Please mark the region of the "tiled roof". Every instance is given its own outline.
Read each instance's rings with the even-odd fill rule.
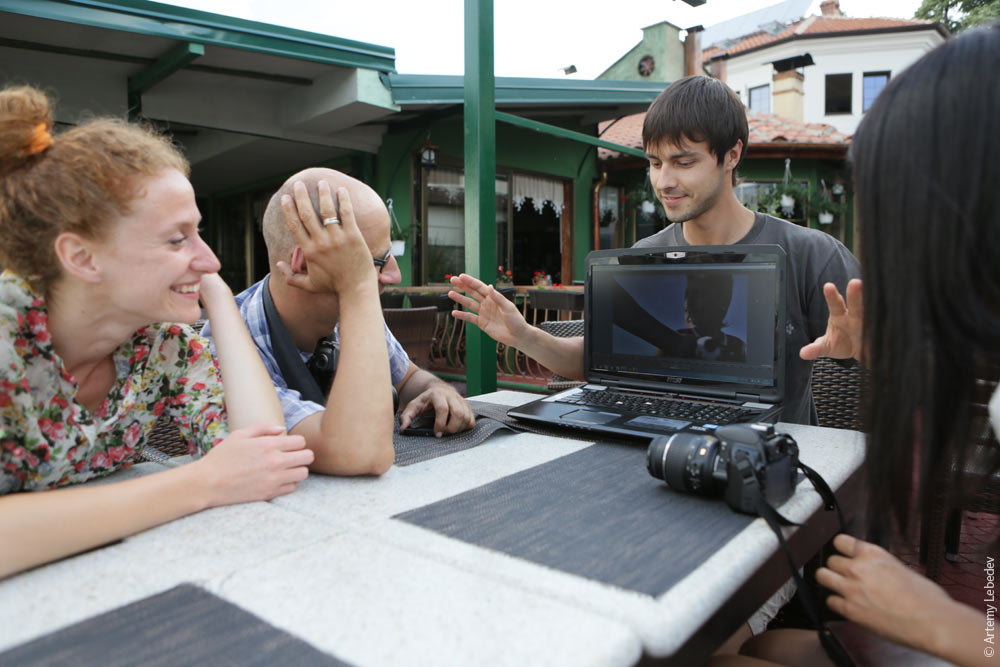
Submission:
[[[703,61],[723,55],[735,55],[772,43],[805,35],[812,36],[825,35],[842,32],[879,31],[911,27],[934,26],[935,22],[929,20],[885,18],[864,18],[812,16],[791,24],[783,31],[773,34],[763,31],[745,36],[727,48],[711,45],[703,51]]]
[[[850,136],[836,130],[833,126],[822,123],[808,123],[792,120],[773,114],[766,114],[747,110],[750,133],[749,140],[750,145],[759,144],[769,144],[783,142],[805,144],[822,144],[847,145],[850,141]]]
[[[796,144],[844,146],[850,144],[850,137],[829,125],[820,123],[806,123],[788,119],[772,114],[766,114],[747,110],[747,114],[750,133],[749,146],[765,144]],[[645,117],[644,112],[624,117],[613,123],[609,121],[602,122],[599,126],[602,139],[642,150],[642,127]],[[621,153],[602,148],[598,148],[598,159],[610,159],[619,157]]]
[[[599,124],[600,139],[643,150],[642,139],[642,128],[646,113],[642,112],[623,117],[616,122],[606,121]],[[619,157],[621,153],[602,148],[598,148],[598,156],[601,160],[611,157]]]

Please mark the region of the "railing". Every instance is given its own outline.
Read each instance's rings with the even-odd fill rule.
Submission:
[[[450,288],[447,284],[415,287],[389,287],[383,295],[383,307],[416,307],[434,305],[439,309],[431,354],[430,370],[445,376],[465,377],[465,322],[452,317],[451,311],[460,307],[446,296]],[[579,287],[539,288],[529,286],[499,288],[503,294],[520,308],[527,322],[536,325],[543,321],[554,319],[564,320],[582,318],[583,292]],[[553,374],[549,370],[517,349],[497,342],[497,366],[498,382],[502,385],[543,389]]]

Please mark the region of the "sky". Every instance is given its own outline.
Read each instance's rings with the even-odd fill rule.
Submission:
[[[564,78],[563,68],[573,64],[578,71],[569,78],[594,79],[640,41],[643,27],[666,20],[682,28],[698,25],[707,26],[775,4],[777,0],[710,0],[696,9],[679,0],[580,0],[494,0],[494,61],[496,76]],[[159,0],[176,5],[332,35],[395,48],[397,72],[407,74],[463,74],[463,0],[266,0]],[[842,12],[851,17],[881,16],[911,18],[922,0],[840,0]],[[810,13],[819,13],[819,0],[815,0]]]

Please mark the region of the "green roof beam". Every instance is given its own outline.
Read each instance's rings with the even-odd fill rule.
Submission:
[[[50,53],[117,62],[125,62],[138,65],[151,66],[156,59],[110,52],[76,48],[4,38],[0,38],[0,47],[4,47]],[[184,68],[189,71],[275,82],[298,86],[313,86],[313,80],[308,78],[221,67],[201,65],[188,65]]]
[[[526,104],[533,105],[630,104],[648,106],[666,86],[663,82],[641,82],[598,80],[593,81],[577,80],[502,77],[495,80],[495,99],[498,104]],[[461,76],[447,75],[411,75],[389,74],[382,78],[391,89],[394,103],[402,105],[420,105],[461,104],[464,96],[464,82]]]
[[[497,111],[496,120],[501,122],[531,130],[615,151],[644,159],[648,158],[644,151],[604,140],[582,133],[552,125],[524,118],[508,113]]]
[[[183,67],[197,58],[204,55],[205,50],[203,45],[189,42],[178,44],[156,60],[141,72],[128,78],[128,85],[129,93],[141,95]]]
[[[0,0],[0,10],[32,17],[215,46],[223,47],[346,67],[371,69],[382,72],[395,72],[395,52],[392,48],[306,31],[142,0]]]

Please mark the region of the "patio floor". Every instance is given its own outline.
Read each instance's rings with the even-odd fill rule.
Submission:
[[[984,570],[987,555],[997,558],[997,554],[987,551],[1000,531],[1000,516],[985,513],[965,512],[963,518],[959,551],[957,563],[945,560],[942,564],[939,582],[946,591],[955,599],[971,605],[985,613],[984,596],[984,585],[986,581]],[[919,544],[915,543],[892,548],[893,553],[913,568],[921,572],[925,570],[924,566],[920,565],[918,556]]]

